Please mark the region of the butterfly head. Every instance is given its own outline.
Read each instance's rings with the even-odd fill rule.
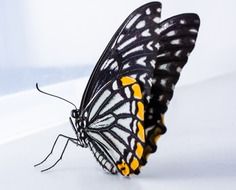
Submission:
[[[73,109],[71,112],[71,117],[76,120],[78,120],[80,115],[80,110],[78,109]]]
[[[70,120],[73,128],[77,137],[77,138],[80,142],[80,145],[82,145],[82,147],[87,147],[87,143],[84,141],[86,140],[85,125],[84,119],[81,115],[81,113],[79,109],[73,109],[71,112],[71,116]],[[73,118],[74,122],[72,120]]]

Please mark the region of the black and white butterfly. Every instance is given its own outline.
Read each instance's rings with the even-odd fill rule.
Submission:
[[[113,174],[119,173],[125,176],[132,174],[138,174],[140,171],[140,167],[146,164],[148,155],[156,151],[156,142],[159,137],[166,132],[166,128],[164,124],[164,114],[173,95],[174,87],[178,80],[182,69],[186,63],[189,55],[194,47],[198,32],[200,21],[198,15],[191,13],[178,15],[160,22],[161,10],[161,3],[157,2],[151,2],[140,7],[130,14],[113,36],[96,65],[89,80],[81,102],[80,108],[73,109],[70,120],[76,135],[75,138],[59,135],[53,146],[53,149],[59,137],[64,137],[68,139],[64,149],[70,141],[82,147],[90,148],[96,159],[103,169]],[[42,164],[49,157],[50,153],[42,162],[36,165]],[[52,168],[59,160],[56,163],[46,170]]]

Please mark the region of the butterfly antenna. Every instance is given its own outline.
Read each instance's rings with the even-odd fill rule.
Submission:
[[[40,92],[47,95],[60,99],[67,102],[75,107],[76,111],[77,109],[76,105],[69,101],[61,97],[48,93],[43,91],[39,88],[38,83],[36,83],[36,89]]]

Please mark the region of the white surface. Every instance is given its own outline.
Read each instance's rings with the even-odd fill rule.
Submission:
[[[117,1],[103,0],[98,1],[56,0],[0,0],[0,69],[20,67],[45,67],[54,66],[54,67],[85,64],[95,64],[110,39],[118,27],[129,14],[137,7],[150,1],[144,0],[121,0]],[[197,12],[201,18],[201,24],[196,47],[193,53],[190,57],[191,60],[185,68],[186,72],[181,78],[179,84],[185,84],[190,83],[220,75],[236,70],[235,46],[236,42],[235,34],[236,32],[236,14],[235,10],[236,4],[236,0],[224,0],[226,1],[212,0],[199,1],[191,0],[177,0],[179,1],[162,0],[163,7],[162,12],[162,19],[178,14],[186,12]]]
[[[160,139],[158,151],[150,157],[148,164],[142,169],[142,173],[138,176],[134,176],[129,179],[118,176],[107,175],[96,162],[92,154],[89,150],[82,149],[70,144],[65,153],[63,160],[54,168],[48,172],[40,173],[39,169],[35,169],[32,165],[41,160],[49,151],[56,136],[60,133],[64,133],[69,135],[73,135],[72,129],[69,123],[57,126],[24,138],[0,145],[0,189],[8,190],[23,189],[58,189],[104,189],[132,189],[136,190],[145,189],[178,189],[185,190],[221,189],[233,190],[236,186],[236,140],[235,136],[236,128],[235,116],[236,104],[235,98],[236,96],[235,84],[236,78],[236,72],[235,74],[217,78],[190,86],[181,87],[176,89],[175,94],[166,116],[167,133]],[[43,167],[50,166],[56,159],[60,153],[63,145],[61,140],[55,154]],[[54,107],[52,115],[60,111],[52,104],[40,102],[40,104],[50,110]],[[39,109],[26,116],[29,120],[40,114]],[[43,116],[38,118],[41,120],[48,119]],[[65,117],[69,116],[67,111],[64,111]]]

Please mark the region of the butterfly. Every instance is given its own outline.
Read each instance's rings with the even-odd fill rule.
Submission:
[[[67,141],[60,158],[54,165],[42,171],[45,171],[55,166],[62,157],[67,144],[70,142],[85,148],[90,148],[95,158],[104,170],[112,174],[119,173],[124,176],[140,173],[140,168],[146,164],[148,156],[156,151],[157,147],[156,142],[166,131],[166,127],[164,123],[164,115],[167,110],[169,102],[172,99],[174,88],[178,80],[182,69],[186,63],[189,55],[194,48],[200,24],[199,15],[192,13],[177,15],[160,22],[161,12],[161,2],[150,2],[138,8],[131,13],[118,29],[108,44],[97,63],[91,75],[83,95],[80,107],[72,110],[70,120],[75,133],[75,137],[70,137],[60,134],[57,138],[50,153],[43,161],[36,165],[37,166],[43,163],[51,154],[59,137],[67,138]]]

